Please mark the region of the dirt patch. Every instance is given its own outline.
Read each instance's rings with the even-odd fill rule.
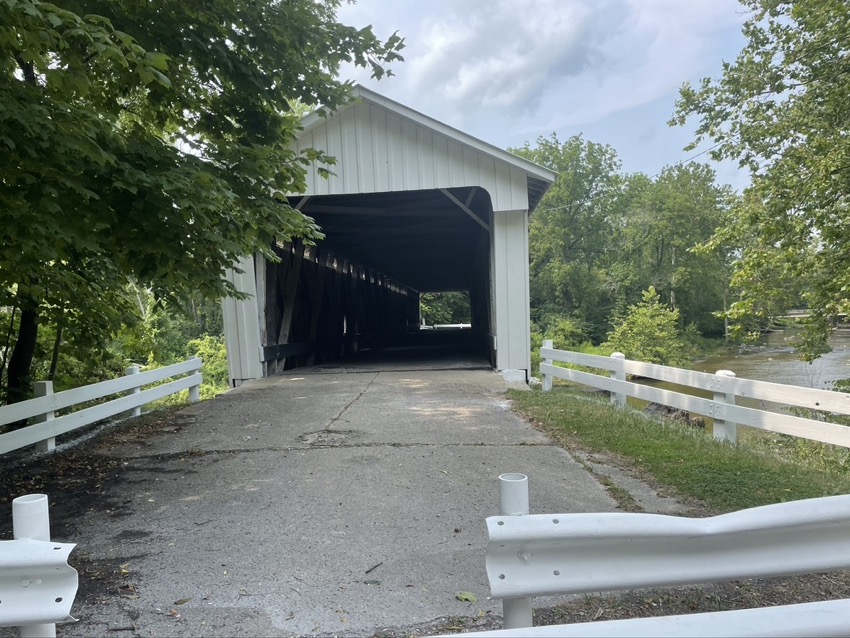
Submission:
[[[109,455],[108,451],[116,445],[133,442],[143,443],[153,435],[162,431],[177,432],[195,418],[180,413],[181,408],[172,408],[149,413],[140,417],[105,426],[101,425],[98,432],[79,432],[79,438],[88,438],[81,445],[75,446],[72,440],[60,440],[56,452],[44,454],[33,454],[31,449],[20,450],[0,456],[0,506],[8,504],[17,496],[34,493],[63,494],[62,498],[51,502],[51,521],[62,517],[63,504],[81,500],[85,501],[103,493],[103,482],[115,477],[123,462],[122,458]],[[77,515],[84,513],[84,509],[75,511]],[[6,520],[0,520],[4,530]]]
[[[576,596],[564,603],[547,607],[535,607],[533,611],[534,626],[540,626],[722,611],[812,602],[850,597],[850,572],[833,572],[781,578],[744,580],[698,586],[636,590],[618,593]],[[373,634],[370,638],[410,638],[422,636],[502,629],[502,618],[488,613],[478,617],[454,617],[444,618],[413,627],[383,629]]]
[[[147,554],[142,554],[106,559],[96,559],[91,557],[77,547],[72,554],[69,563],[79,572],[79,588],[77,594],[77,601],[87,606],[102,604],[118,597],[129,600],[137,598],[139,586],[138,578],[129,570],[129,566],[133,561],[143,559]]]
[[[546,625],[721,611],[803,603],[850,597],[850,572],[837,572],[768,579],[756,579],[687,587],[639,590],[605,595],[588,595],[568,603],[534,611],[535,625]]]

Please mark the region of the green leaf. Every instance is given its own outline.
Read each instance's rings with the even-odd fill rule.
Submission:
[[[469,602],[473,603],[478,602],[477,596],[472,593],[468,592],[461,592],[456,595],[456,599],[462,602]]]
[[[168,70],[168,63],[170,59],[168,55],[160,52],[149,52],[145,54],[145,59],[149,65],[161,71],[165,71]]]

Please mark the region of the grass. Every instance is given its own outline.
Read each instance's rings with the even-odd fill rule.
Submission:
[[[742,445],[737,447],[715,441],[703,430],[674,422],[659,422],[634,410],[613,408],[608,401],[562,385],[551,392],[511,392],[515,408],[565,447],[614,455],[639,472],[652,478],[653,482],[672,489],[681,497],[702,503],[715,514],[779,502],[839,494],[850,493],[850,477],[803,463]]]
[[[633,471],[660,490],[670,492],[694,507],[690,515],[710,515],[784,501],[846,493],[850,493],[850,481],[843,463],[845,451],[823,450],[807,441],[795,442],[740,429],[738,447],[714,441],[709,432],[673,421],[660,422],[635,410],[612,407],[607,398],[568,386],[556,386],[552,393],[511,391],[514,408],[566,449],[588,453],[600,453]],[[545,625],[761,607],[850,597],[850,572],[842,571],[762,579],[753,579],[683,587],[642,589],[606,594],[589,594],[549,607],[534,609],[534,625]],[[628,501],[617,500],[619,508],[629,512]]]

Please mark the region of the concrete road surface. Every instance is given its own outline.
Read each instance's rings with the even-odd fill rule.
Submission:
[[[178,423],[144,440],[131,440],[111,446],[106,453],[121,459],[120,479],[104,486],[104,497],[74,522],[74,541],[89,570],[118,570],[122,581],[73,609],[80,623],[59,627],[60,636],[235,636],[370,635],[380,628],[413,626],[445,617],[501,614],[501,603],[490,599],[484,566],[485,517],[498,513],[498,474],[518,471],[530,476],[532,512],[612,511],[614,503],[600,484],[568,454],[510,411],[503,377],[489,370],[353,371],[334,368],[303,370],[254,382],[186,410]],[[478,602],[458,601],[461,592],[473,593]]]

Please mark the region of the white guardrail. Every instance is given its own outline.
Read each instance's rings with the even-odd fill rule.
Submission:
[[[129,367],[123,377],[53,394],[51,382],[36,382],[35,387],[37,397],[31,400],[0,407],[0,426],[29,419],[36,420],[35,424],[8,432],[0,435],[0,455],[35,443],[39,451],[52,451],[55,446],[55,437],[84,426],[127,412],[131,416],[139,416],[143,405],[181,391],[188,388],[190,402],[197,402],[200,397],[202,359],[194,358],[177,364],[140,373],[138,365]],[[54,412],[79,404],[99,399],[119,393],[128,393],[118,398],[56,417]],[[163,381],[174,377],[180,378],[143,390],[144,386]]]
[[[736,396],[771,403],[845,415],[850,414],[850,394],[739,378],[732,371],[722,370],[712,374],[629,360],[619,353],[606,357],[552,349],[552,341],[544,341],[544,347],[540,349],[544,391],[551,390],[553,378],[558,378],[609,391],[613,404],[624,405],[629,396],[712,418],[714,438],[735,443],[737,424],[850,448],[850,427],[818,420],[736,405]],[[705,398],[626,381],[626,374],[658,380],[711,392],[714,398]],[[554,362],[559,362],[600,369],[609,372],[608,376],[557,366]]]
[[[501,515],[487,518],[489,539],[485,563],[493,597],[503,599],[505,629],[454,635],[472,637],[613,636],[850,636],[850,599],[721,612],[532,627],[531,596],[589,593],[650,587],[661,587],[828,571],[850,568],[850,495],[811,499],[759,507],[714,517],[699,519],[640,513],[601,513],[528,515],[528,478],[521,474],[500,475]]]
[[[13,531],[14,541],[0,541],[0,627],[18,627],[21,638],[54,638],[56,634],[55,623],[76,621],[69,615],[78,589],[78,573],[66,562],[75,545],[51,542],[47,495],[33,494],[15,498],[12,503]]]

